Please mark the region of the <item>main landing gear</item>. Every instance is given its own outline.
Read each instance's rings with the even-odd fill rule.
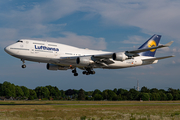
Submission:
[[[94,72],[91,68],[86,68],[86,70],[81,73],[85,75],[95,74],[95,70]],[[78,76],[78,74],[76,69],[75,67],[72,71],[73,74],[74,72],[74,76]]]
[[[85,70],[87,71],[83,71],[82,74],[88,75],[93,74],[95,74],[95,71],[94,71],[89,68],[87,69]]]
[[[26,68],[25,62],[22,58],[21,60],[23,63],[22,68]]]
[[[78,74],[76,70],[76,67],[73,71],[72,69],[72,73],[74,73],[74,76],[78,76]]]

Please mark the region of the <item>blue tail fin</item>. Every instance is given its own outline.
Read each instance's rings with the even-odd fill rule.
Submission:
[[[143,49],[153,47],[158,46],[159,42],[161,38],[161,35],[155,35],[157,34],[154,35],[149,39],[141,46],[137,49]],[[141,56],[149,56],[154,57],[155,53],[156,53],[156,49],[152,49],[152,50],[140,53],[138,54]]]

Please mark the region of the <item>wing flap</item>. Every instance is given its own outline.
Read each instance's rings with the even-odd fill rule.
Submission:
[[[105,54],[93,55],[92,58],[97,64],[100,64],[105,66],[109,64],[113,64],[115,62],[109,58],[112,58],[113,53],[107,53],[109,54]]]

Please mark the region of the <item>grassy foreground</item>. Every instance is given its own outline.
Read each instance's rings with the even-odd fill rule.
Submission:
[[[179,120],[180,118],[180,101],[150,101],[146,102],[132,101],[0,101],[0,120],[2,119],[9,120],[32,120],[36,119],[37,120],[86,120],[121,120]]]

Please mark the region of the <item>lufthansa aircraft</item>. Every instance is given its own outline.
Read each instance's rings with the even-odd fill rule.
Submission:
[[[50,70],[65,70],[72,69],[72,74],[73,72],[74,76],[78,76],[78,74],[76,70],[76,68],[82,69],[83,71],[82,73],[87,75],[94,74],[95,74],[94,68],[113,69],[117,69],[131,67],[139,66],[144,65],[153,64],[158,62],[158,60],[167,58],[174,57],[173,55],[169,56],[161,57],[154,57],[157,48],[169,47],[174,42],[172,41],[164,45],[158,45],[161,37],[161,35],[154,35],[136,50],[120,52],[115,53],[95,50],[83,49],[67,45],[57,43],[42,41],[33,40],[25,39],[18,40],[17,42],[4,48],[5,51],[9,54],[15,57],[20,59],[23,63],[22,68],[26,68],[25,61],[25,60],[37,62],[47,63],[47,69]]]

